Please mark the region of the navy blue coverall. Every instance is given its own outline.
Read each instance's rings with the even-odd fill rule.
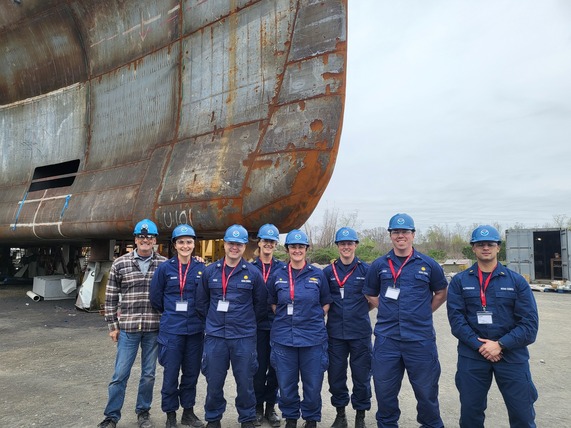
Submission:
[[[260,407],[265,403],[270,407],[274,406],[277,400],[278,386],[276,374],[274,369],[270,364],[270,353],[271,349],[270,342],[270,335],[271,325],[275,316],[270,305],[268,305],[268,316],[258,322],[257,331],[257,347],[258,369],[254,377],[254,389],[256,397],[257,406]],[[272,258],[271,264],[263,266],[262,262],[258,257],[251,263],[263,273],[269,278],[273,272],[285,266],[285,262]]]
[[[478,323],[477,313],[483,311],[477,263],[472,267],[454,276],[449,287],[447,307],[449,320],[453,335],[458,338],[458,358],[456,378],[456,385],[459,391],[461,405],[460,426],[474,428],[483,427],[487,402],[487,396],[493,376],[505,401],[509,417],[510,427],[535,427],[535,413],[533,405],[539,395],[532,381],[529,364],[529,352],[527,346],[535,341],[539,323],[537,307],[532,291],[525,279],[520,275],[499,264],[492,273],[492,277],[485,291],[486,311],[492,313],[492,323],[486,324]],[[483,343],[478,338],[500,341],[502,346],[502,359],[498,362],[490,362],[477,351]]]
[[[184,409],[195,407],[196,387],[200,370],[203,348],[203,338],[204,324],[196,314],[195,303],[196,289],[201,280],[201,276],[205,268],[204,264],[192,258],[190,265],[181,265],[182,276],[187,275],[182,291],[180,286],[178,257],[175,256],[161,264],[155,271],[150,288],[150,300],[153,308],[161,313],[158,341],[159,350],[158,361],[164,367],[163,382],[161,392],[162,400],[161,407],[164,412],[175,412],[181,405]],[[177,303],[183,301],[187,302],[185,311],[177,310]],[[179,384],[179,371],[183,372]]]
[[[370,296],[378,296],[379,302],[376,325],[374,329],[375,339],[373,355],[373,378],[378,406],[376,416],[378,428],[397,427],[400,414],[398,399],[405,368],[417,400],[417,421],[424,427],[440,428],[444,426],[440,415],[438,397],[438,383],[441,371],[436,344],[436,337],[433,325],[431,305],[434,291],[446,289],[447,282],[443,271],[439,264],[431,258],[415,250],[395,282],[388,260],[391,260],[397,273],[403,264],[392,249],[389,253],[375,260],[371,265],[366,277],[363,293]],[[397,300],[386,295],[388,287],[393,287],[399,291]]]
[[[307,421],[320,421],[322,404],[321,391],[324,374],[328,365],[327,342],[327,334],[324,317],[323,307],[332,301],[327,280],[321,270],[308,264],[300,272],[293,272],[294,294],[292,307],[288,266],[287,264],[268,280],[268,303],[277,306],[271,332],[271,363],[276,371],[280,393],[278,401],[283,417],[287,419],[299,419],[300,415]],[[300,400],[298,383],[301,376],[303,391],[303,401]]]
[[[261,275],[253,265],[242,259],[235,269],[226,267],[227,288],[225,297],[223,293],[222,271],[224,259],[220,259],[206,268],[202,277],[202,281],[197,290],[196,303],[197,311],[201,319],[205,319],[205,339],[202,369],[207,381],[207,395],[205,405],[205,420],[210,421],[220,421],[227,406],[224,397],[224,385],[227,373],[231,363],[234,377],[236,382],[237,394],[235,403],[240,423],[254,421],[256,401],[253,386],[253,376],[257,370],[256,339],[257,321],[267,316],[267,291]],[[228,304],[227,311],[222,311],[219,302],[224,299]]]
[[[350,400],[354,410],[369,410],[371,406],[371,368],[372,348],[371,337],[372,331],[368,303],[362,292],[366,274],[369,268],[369,264],[362,262],[356,256],[350,265],[345,265],[339,260],[334,261],[337,277],[331,264],[323,269],[328,282],[333,301],[329,309],[327,317],[328,346],[329,362],[328,374],[329,390],[332,395],[331,402],[334,407],[346,407]],[[347,370],[349,356],[353,389],[350,397],[347,385]],[[343,285],[343,297],[338,279]]]

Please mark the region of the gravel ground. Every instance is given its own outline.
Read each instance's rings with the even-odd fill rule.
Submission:
[[[45,301],[35,302],[25,295],[32,286],[0,286],[0,427],[95,427],[102,419],[107,397],[107,386],[112,374],[116,347],[108,337],[106,325],[101,315],[75,310],[74,300]],[[571,369],[567,366],[571,360],[571,293],[547,293],[535,293],[540,311],[540,330],[537,342],[530,347],[532,372],[540,397],[536,405],[538,427],[560,427],[571,426],[571,419],[567,406],[571,398]],[[458,426],[459,403],[454,381],[456,358],[456,341],[450,333],[444,307],[434,315],[442,370],[440,385],[441,414],[447,427]],[[501,396],[494,384],[489,396],[486,426],[500,428],[509,427]],[[417,427],[414,395],[409,383],[405,379],[399,399],[402,412],[400,427]],[[122,418],[118,426],[124,428],[137,426],[134,409],[139,366],[137,361],[128,390]],[[234,404],[235,386],[230,373],[225,391],[229,406],[222,422],[223,427],[239,428]],[[164,426],[165,417],[160,410],[160,385],[162,381],[162,368],[158,365],[154,405],[150,416],[158,428]],[[335,416],[325,380],[323,390],[323,418],[320,426],[329,428]],[[197,415],[202,416],[206,381],[200,376]],[[374,411],[377,405],[373,402],[373,411],[367,413],[367,425],[371,428],[375,426]],[[349,423],[353,425],[354,411],[349,411]]]

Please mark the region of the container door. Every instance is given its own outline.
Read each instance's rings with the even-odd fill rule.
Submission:
[[[570,259],[571,255],[569,250],[570,246],[570,241],[571,237],[568,230],[560,230],[561,238],[561,247],[562,269],[562,276],[564,280],[568,280],[571,278],[570,273],[570,264],[571,266]]]
[[[526,277],[527,280],[531,282],[535,280],[533,249],[533,234],[532,230],[526,229],[513,229],[506,231],[506,256],[508,264],[508,268],[517,272]]]

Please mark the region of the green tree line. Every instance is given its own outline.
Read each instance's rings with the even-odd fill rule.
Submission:
[[[335,233],[340,227],[347,226],[356,230],[360,238],[360,243],[356,252],[358,257],[365,261],[370,262],[389,251],[392,247],[389,233],[385,227],[377,227],[370,229],[362,229],[357,210],[348,214],[340,213],[338,209],[328,210],[324,214],[321,224],[317,225],[307,223],[302,227],[309,237],[311,246],[308,252],[308,257],[313,263],[327,264],[338,257],[337,247],[334,243]],[[447,259],[473,259],[472,247],[469,243],[472,231],[479,225],[464,226],[456,223],[455,227],[433,225],[424,231],[417,230],[415,236],[415,248],[433,258],[439,262],[443,262]],[[571,228],[571,220],[564,215],[556,215],[552,223],[541,227]],[[498,222],[491,224],[501,232],[503,243],[505,240],[505,229]],[[501,261],[506,260],[506,254],[505,245],[502,245],[499,257]],[[509,229],[524,229],[523,225],[517,223]],[[276,255],[282,259],[286,258],[285,252]]]

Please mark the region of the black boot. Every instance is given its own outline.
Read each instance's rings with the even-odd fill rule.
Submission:
[[[182,415],[181,422],[182,425],[186,425],[191,426],[195,428],[203,428],[204,424],[195,414],[192,407],[190,408],[185,408]]]
[[[317,421],[311,420],[305,421],[304,428],[316,428],[317,426]]]
[[[286,423],[285,428],[296,428],[297,426],[297,420],[295,419],[286,419]]]
[[[167,414],[167,418],[165,426],[165,428],[177,428],[176,412],[168,412]]]
[[[274,405],[266,404],[266,406],[265,415],[264,415],[269,422],[272,427],[279,427],[281,424],[281,419],[277,414],[275,410]]]
[[[335,419],[331,427],[332,428],[347,428],[348,424],[346,416],[345,407],[337,407],[337,414]]]
[[[256,405],[256,417],[254,423],[255,426],[261,426],[264,414],[264,409],[263,404],[259,405]]]
[[[356,413],[355,424],[355,428],[366,428],[365,419],[365,410],[357,410]]]

